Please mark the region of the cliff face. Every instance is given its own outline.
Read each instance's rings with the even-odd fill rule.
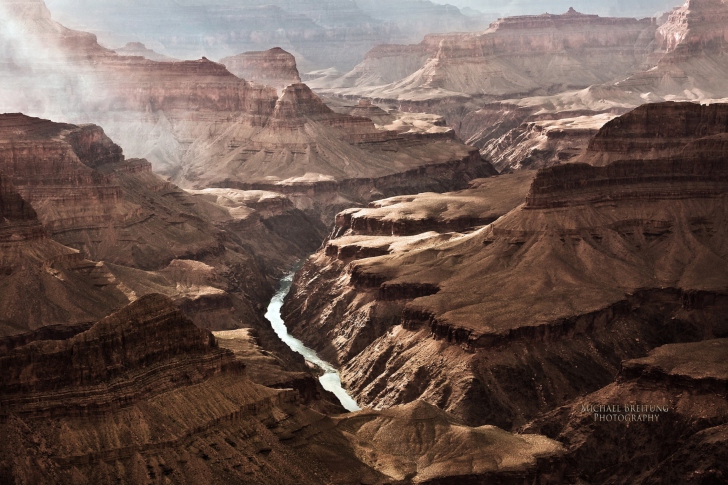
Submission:
[[[421,398],[476,424],[487,422],[516,426],[577,396],[596,390],[614,380],[621,360],[638,357],[659,344],[725,336],[725,326],[720,316],[726,303],[728,257],[723,249],[726,177],[723,159],[715,143],[705,152],[700,134],[681,153],[670,159],[616,162],[603,168],[573,163],[541,171],[535,178],[525,202],[485,228],[453,235],[444,219],[440,230],[433,219],[424,229],[440,231],[413,235],[402,228],[411,227],[414,204],[380,202],[376,208],[340,214],[340,228],[324,249],[308,261],[294,283],[294,290],[284,309],[295,334],[343,366],[343,379],[359,400],[377,408]],[[492,196],[498,195],[497,184],[509,181],[503,176],[493,179]],[[640,119],[626,114],[620,125],[629,134],[628,121]],[[476,195],[489,205],[489,191]],[[651,107],[671,112],[672,104]],[[466,202],[467,191],[453,197]],[[696,114],[705,108],[687,104]]]
[[[124,294],[115,287],[112,277],[105,268],[83,258],[79,253],[48,238],[48,234],[37,217],[35,210],[18,192],[7,175],[0,173],[0,303],[2,310],[0,317],[0,336],[18,334],[56,323],[72,326],[92,321],[123,305],[127,300]]]
[[[703,157],[707,155],[706,150],[714,149],[716,158],[720,156],[724,136],[728,131],[728,109],[725,104],[716,103],[708,105],[668,102],[645,105],[607,123],[591,141],[582,160],[593,165],[602,165],[617,160],[636,160],[685,157]]]
[[[11,114],[0,116],[0,168],[4,187],[15,187],[4,192],[2,208],[6,222],[2,224],[4,287],[0,334],[24,334],[44,326],[86,324],[150,292],[167,294],[202,327],[218,329],[259,326],[266,330],[260,309],[273,290],[267,275],[277,274],[319,245],[326,228],[296,209],[290,200],[276,193],[279,206],[269,206],[244,197],[237,204],[188,193],[152,173],[147,160],[126,159],[120,149],[95,125],[77,126]]]
[[[443,29],[450,31],[468,31],[486,28],[487,20],[465,16],[456,8],[428,2],[404,2],[394,5],[378,0],[352,2],[344,0],[330,0],[326,2],[279,0],[248,0],[242,2],[198,0],[175,3],[153,4],[124,0],[111,0],[100,6],[87,1],[53,0],[49,4],[57,19],[70,26],[98,32],[104,45],[119,45],[135,40],[161,46],[171,55],[183,58],[203,55],[216,59],[248,51],[260,51],[278,45],[297,55],[307,70],[335,67],[346,71],[356,64],[370,48],[382,42],[415,42],[428,33]]]
[[[291,84],[301,83],[301,81],[294,56],[280,48],[277,47],[266,51],[259,51],[247,52],[219,60],[231,72],[242,79],[274,87],[280,90]]]

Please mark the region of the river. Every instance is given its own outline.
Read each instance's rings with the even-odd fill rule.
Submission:
[[[294,351],[302,355],[305,359],[321,368],[325,372],[319,379],[323,388],[333,393],[339,400],[344,408],[351,412],[361,409],[355,401],[342,386],[338,371],[334,366],[320,358],[314,350],[307,347],[298,339],[290,335],[281,314],[284,299],[290,291],[292,285],[293,273],[289,273],[280,281],[279,288],[269,305],[265,316],[280,339]]]

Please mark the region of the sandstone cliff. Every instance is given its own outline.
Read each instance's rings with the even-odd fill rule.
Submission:
[[[274,190],[291,195],[296,207],[329,220],[336,208],[323,215],[323,207],[339,202],[338,208],[364,203],[383,195],[464,188],[470,179],[495,172],[474,150],[445,133],[400,133],[379,129],[368,119],[332,113],[304,84],[293,84],[278,95],[275,88],[247,82],[230,73],[223,65],[206,60],[175,62],[155,62],[139,57],[120,56],[97,45],[95,37],[66,29],[52,21],[42,2],[35,2],[33,10],[14,11],[8,15],[23,35],[12,39],[7,51],[23,68],[2,73],[0,85],[21,92],[22,96],[6,97],[5,108],[67,120],[98,123],[123,147],[127,156],[149,159],[155,171],[186,187],[200,189],[209,187]],[[36,79],[46,76],[59,82],[40,86]],[[67,100],[68,85],[75,96]],[[283,54],[284,64],[292,59]],[[33,55],[20,56],[26,51]]]
[[[655,21],[603,17],[582,14],[571,9],[563,15],[524,16],[503,18],[492,24],[488,30],[475,34],[430,34],[417,46],[382,46],[369,53],[364,62],[340,80],[321,85],[314,83],[315,88],[334,91],[340,94],[409,101],[422,101],[440,98],[481,96],[500,97],[551,93],[615,80],[640,68],[646,62],[656,27]],[[386,68],[397,65],[396,71]]]

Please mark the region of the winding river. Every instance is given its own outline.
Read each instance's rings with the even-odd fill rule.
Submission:
[[[289,334],[281,313],[284,299],[290,291],[294,273],[290,273],[281,280],[279,288],[269,304],[265,317],[270,322],[272,327],[281,340],[294,351],[302,355],[305,359],[321,368],[325,372],[319,379],[323,388],[335,394],[344,408],[351,412],[361,409],[354,400],[342,386],[338,371],[334,366],[320,358],[314,350],[307,347],[299,340]]]

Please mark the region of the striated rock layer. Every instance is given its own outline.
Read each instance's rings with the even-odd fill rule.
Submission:
[[[0,446],[0,477],[4,483],[135,483],[164,480],[180,483],[217,483],[226,482],[274,484],[362,483],[382,484],[404,479],[425,483],[444,483],[448,481],[493,479],[498,483],[517,483],[537,479],[559,479],[563,474],[562,446],[546,437],[534,435],[513,435],[493,427],[469,428],[433,406],[418,402],[383,413],[369,411],[330,418],[303,406],[296,391],[266,388],[248,379],[245,360],[218,345],[217,341],[208,331],[200,330],[178,310],[170,300],[160,295],[148,295],[68,339],[32,341],[0,354],[0,427],[4,438]],[[366,451],[376,449],[376,456]]]
[[[575,397],[599,389],[613,380],[623,359],[639,357],[658,345],[726,336],[724,313],[728,299],[728,255],[725,251],[726,175],[724,144],[711,144],[708,158],[699,134],[670,159],[617,161],[603,168],[573,163],[540,171],[523,202],[489,225],[469,233],[450,233],[447,222],[439,232],[397,236],[415,207],[385,201],[374,208],[340,215],[342,230],[305,264],[283,309],[294,333],[343,368],[343,379],[360,402],[379,408],[422,398],[475,424],[491,423],[506,427],[516,426]],[[476,195],[487,205],[499,194],[498,185],[507,183],[513,175],[493,178],[491,189]],[[633,132],[627,121],[640,119],[628,114],[620,124],[625,133]],[[706,108],[688,103],[694,115]],[[672,104],[651,106],[669,112]],[[461,201],[472,195],[466,191],[455,197]],[[425,213],[427,205],[420,201],[416,209]]]
[[[498,98],[517,95],[546,94],[615,80],[642,67],[647,59],[656,27],[654,20],[600,17],[582,14],[571,9],[563,15],[550,15],[507,17],[491,24],[489,29],[480,33],[430,34],[418,46],[380,46],[371,51],[362,63],[341,78],[312,84],[315,88],[340,94],[401,101],[421,101],[452,97],[488,96]]]

